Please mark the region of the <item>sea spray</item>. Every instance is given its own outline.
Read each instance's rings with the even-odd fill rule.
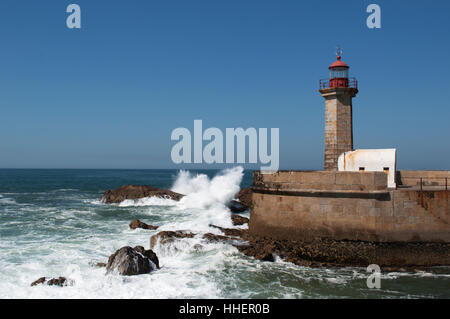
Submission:
[[[187,229],[198,232],[211,232],[217,234],[221,232],[216,229],[209,226],[212,224],[224,227],[232,227],[230,216],[230,212],[226,205],[239,192],[244,172],[243,167],[239,166],[234,168],[224,170],[220,172],[214,177],[210,178],[205,174],[192,174],[188,171],[180,170],[171,189],[173,191],[185,195],[179,202],[166,198],[151,197],[134,200],[125,200],[118,205],[122,207],[139,206],[148,206],[149,215],[154,215],[152,207],[159,206],[167,206],[166,214],[178,214],[179,211],[183,211],[183,215],[172,222],[167,223],[161,226],[160,230],[170,230]]]
[[[179,201],[184,207],[195,208],[207,208],[213,205],[218,204],[226,205],[239,192],[241,183],[243,176],[243,168],[240,166],[228,169],[223,171],[211,179],[210,180],[206,174],[198,174],[193,177],[189,171],[180,171],[178,177],[171,190],[186,195],[186,196]]]

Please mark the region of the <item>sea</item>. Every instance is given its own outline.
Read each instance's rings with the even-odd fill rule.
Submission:
[[[450,298],[450,273],[415,272],[411,273],[381,272],[380,288],[368,288],[367,281],[369,274],[366,268],[356,267],[332,268],[315,268],[296,266],[277,257],[275,262],[263,262],[244,255],[231,245],[224,243],[211,243],[201,238],[201,234],[208,232],[220,234],[219,230],[209,224],[232,228],[231,213],[225,205],[242,187],[248,187],[252,182],[251,172],[237,167],[225,170],[184,171],[174,170],[68,170],[8,169],[0,170],[0,298],[233,298]],[[109,256],[123,246],[143,246],[148,250],[150,237],[162,230],[184,230],[200,234],[193,238],[176,241],[169,245],[158,245],[153,249],[159,258],[161,268],[148,274],[133,276],[123,276],[113,273],[106,274],[106,269],[94,266],[100,262],[107,262]],[[100,202],[103,192],[127,184],[149,185],[173,190],[187,195],[179,202],[162,198],[147,198],[136,200],[127,200],[119,204],[104,204]],[[43,276],[50,278],[62,276],[70,279],[71,285],[64,287],[41,285],[31,287],[32,282]],[[129,223],[136,218],[148,224],[159,226],[158,230],[129,229]]]

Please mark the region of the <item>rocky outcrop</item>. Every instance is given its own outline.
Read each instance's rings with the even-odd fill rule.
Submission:
[[[52,285],[60,286],[62,287],[67,285],[68,284],[68,280],[64,277],[58,277],[60,278],[56,278],[50,279],[47,283],[47,285],[53,286]]]
[[[246,211],[250,208],[249,207],[235,200],[230,200],[232,201],[228,202],[226,206],[229,208],[232,213],[241,213]]]
[[[119,203],[127,199],[133,200],[148,197],[155,197],[168,198],[177,201],[181,199],[184,195],[169,190],[161,189],[152,186],[134,185],[125,185],[113,190],[106,190],[101,200],[102,203]]]
[[[35,286],[41,284],[46,284],[52,286],[58,286],[62,287],[67,286],[72,282],[64,277],[54,278],[47,281],[46,278],[47,277],[41,277],[32,283],[31,286]]]
[[[35,286],[40,284],[44,284],[46,281],[46,277],[42,277],[38,279],[32,283],[31,282],[31,286]]]
[[[246,224],[249,222],[249,219],[245,217],[238,215],[232,215],[231,217],[233,225],[236,226],[238,226]]]
[[[151,250],[146,250],[141,246],[137,246],[133,248],[127,246],[119,249],[114,254],[109,257],[106,267],[108,273],[116,271],[121,275],[129,276],[150,273],[150,272],[159,268],[159,262],[158,258],[155,253]]]
[[[271,245],[256,245],[255,243],[251,243],[247,245],[239,245],[235,247],[237,247],[239,251],[248,256],[253,257],[256,259],[264,261],[268,261],[272,262],[275,261],[274,253],[275,251],[274,247]]]
[[[250,188],[242,188],[236,196],[236,199],[231,201],[227,204],[227,207],[234,213],[241,213],[250,209],[251,209],[252,205],[252,192]]]
[[[236,237],[245,238],[247,237],[248,229],[239,229],[229,228],[225,228],[218,226],[214,225],[210,225],[208,226],[216,228],[220,230],[227,236]]]
[[[224,242],[228,242],[230,239],[231,238],[227,236],[217,235],[210,233],[206,233],[201,237],[209,241],[214,242],[220,241]]]
[[[131,229],[136,229],[138,228],[150,230],[154,230],[158,229],[158,226],[149,225],[143,222],[138,219],[136,219],[132,221],[129,226],[130,226]]]
[[[248,188],[244,188],[240,190],[236,197],[239,201],[241,203],[249,208],[253,207],[252,206],[252,191],[250,187]]]
[[[274,240],[270,238],[250,236],[248,233],[243,236],[249,244],[237,246],[238,250],[247,255],[261,260],[272,261],[275,255],[279,256],[284,260],[301,266],[324,267],[358,266],[365,267],[371,264],[377,264],[381,267],[385,267],[393,269],[399,269],[398,266],[407,269],[422,269],[438,265],[450,265],[450,244],[442,243],[429,243],[425,244],[411,243],[387,243],[356,241],[349,241],[345,240],[339,241],[323,238],[319,238],[309,241],[300,241]]]
[[[166,198],[178,201],[185,195],[174,192],[169,190],[156,188],[156,187],[145,185],[127,185],[111,190],[106,190],[101,198],[101,202],[106,204],[119,203],[127,199],[132,200],[148,197],[157,197]],[[243,188],[236,196],[236,200],[232,200],[225,205],[234,213],[241,213],[250,209],[251,205],[251,188]],[[146,229],[157,229],[155,228],[143,228]],[[139,229],[144,227],[135,227]]]
[[[163,245],[169,244],[173,242],[177,239],[188,238],[192,238],[196,235],[193,233],[179,230],[177,231],[162,231],[150,237],[150,245],[151,249],[155,249],[154,248],[158,242]]]
[[[210,226],[221,230],[225,235],[218,235],[211,233],[206,233],[202,235],[202,238],[211,242],[225,242],[231,244],[235,244],[236,240],[240,239],[242,237],[247,233],[247,229],[236,229],[224,228],[214,225],[210,225]],[[178,239],[191,238],[195,237],[197,234],[192,233],[179,230],[177,231],[163,231],[158,233],[154,235],[150,238],[150,245],[152,249],[155,247],[158,242],[162,245],[167,245],[173,242]],[[198,244],[194,246],[199,249],[200,245]]]

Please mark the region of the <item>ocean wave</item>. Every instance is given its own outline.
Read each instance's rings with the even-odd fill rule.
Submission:
[[[14,199],[6,197],[1,196],[0,199],[0,204],[9,205],[17,205],[17,203]]]
[[[118,204],[121,207],[142,206],[176,206],[177,202],[169,198],[167,198],[152,196],[154,197],[149,197],[137,199],[127,199]]]
[[[207,208],[214,205],[221,204],[225,206],[229,201],[233,199],[240,189],[240,185],[243,177],[243,168],[240,166],[225,170],[211,179],[205,174],[198,174],[194,176],[189,171],[180,171],[172,189],[172,191],[186,195],[180,201],[180,206],[184,208]]]

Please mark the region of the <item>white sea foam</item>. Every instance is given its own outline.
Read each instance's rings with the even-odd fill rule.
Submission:
[[[169,198],[155,197],[144,197],[146,198],[135,199],[137,200],[127,199],[125,200],[120,203],[119,204],[120,207],[141,206],[176,206],[177,202]]]
[[[13,199],[6,197],[1,196],[0,199],[0,204],[10,205],[14,205],[18,203]]]
[[[135,200],[128,200],[122,201],[118,206],[123,207],[160,206],[173,207],[165,214],[178,214],[182,212],[179,217],[163,225],[161,230],[188,229],[192,231],[207,232],[217,233],[217,229],[210,227],[210,224],[226,227],[232,227],[230,216],[230,212],[226,205],[239,192],[241,183],[243,176],[243,167],[235,167],[237,168],[227,169],[210,179],[206,174],[200,174],[194,175],[187,171],[180,171],[174,184],[171,190],[186,195],[178,201],[167,198],[153,197],[142,198]],[[150,209],[149,213],[153,213]]]
[[[225,170],[220,174],[210,179],[204,174],[193,175],[187,171],[180,171],[177,179],[172,188],[172,191],[187,195],[180,200],[181,206],[185,208],[203,208],[203,209],[220,204],[224,205],[232,199],[239,192],[241,183],[243,176],[243,168],[239,166],[234,168]]]

